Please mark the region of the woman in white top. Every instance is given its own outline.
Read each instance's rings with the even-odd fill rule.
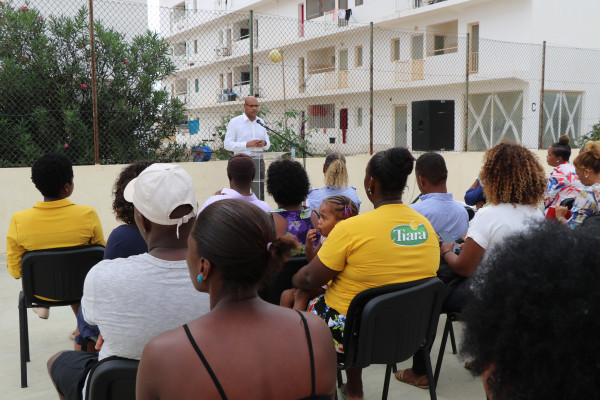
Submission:
[[[440,249],[442,258],[457,274],[467,277],[473,274],[487,249],[501,240],[509,233],[521,230],[532,220],[542,221],[543,215],[537,208],[538,203],[543,200],[546,187],[546,179],[544,171],[537,157],[533,152],[518,144],[501,143],[486,152],[480,176],[484,184],[484,192],[488,204],[478,211],[472,221],[463,246],[459,255],[452,252],[453,243],[443,243]]]

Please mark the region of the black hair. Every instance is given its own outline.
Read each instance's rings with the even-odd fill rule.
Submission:
[[[227,167],[227,171],[228,177],[234,181],[239,182],[251,182],[255,176],[256,168],[253,161],[251,157],[242,153],[240,153],[233,156],[228,162]]]
[[[569,161],[571,153],[571,148],[569,145],[569,138],[566,134],[559,137],[558,142],[552,144],[551,148],[551,152],[553,153],[555,157],[561,157],[565,161]]]
[[[307,174],[305,170],[299,162],[286,159],[276,161],[269,165],[267,172],[267,191],[274,199],[277,204],[281,207],[300,205],[306,198],[309,192],[310,186],[310,182]]]
[[[443,156],[435,152],[425,152],[416,161],[415,166],[415,170],[417,174],[425,178],[434,185],[436,185],[447,180],[448,172]]]
[[[347,197],[339,195],[334,195],[336,196],[331,196],[322,201],[325,203],[329,203],[332,207],[335,214],[335,218],[338,220],[342,220],[358,215],[358,208],[354,202]]]
[[[124,197],[124,192],[125,188],[129,182],[138,176],[141,172],[154,163],[154,161],[137,161],[124,167],[116,181],[113,188],[113,194],[114,198],[113,203],[113,210],[117,219],[127,224],[133,225],[135,224],[134,215],[134,207],[133,203],[126,201]]]
[[[246,201],[238,199],[226,199],[214,203],[208,206],[200,213],[191,233],[196,243],[198,256],[203,257],[210,261],[214,267],[220,271],[224,286],[229,290],[233,291],[260,285],[264,279],[268,278],[278,271],[290,255],[291,251],[297,247],[297,242],[291,237],[276,238],[275,226],[270,216],[258,207]]]
[[[46,153],[37,160],[33,165],[31,171],[31,180],[44,197],[56,198],[60,196],[60,191],[65,184],[73,182],[73,170],[71,160],[65,155],[61,153]]]
[[[371,177],[379,181],[383,194],[399,193],[401,194],[406,186],[407,179],[413,169],[414,163],[414,158],[408,149],[401,147],[395,147],[376,153],[369,161],[369,168]]]
[[[600,379],[600,345],[597,338],[600,327],[600,261],[598,257],[598,238],[585,232],[573,231],[553,221],[547,221],[506,238],[485,257],[472,279],[472,295],[463,313],[465,328],[461,350],[464,356],[473,360],[474,373],[479,374],[491,366],[492,371],[487,383],[495,400],[522,399],[587,399],[598,398],[598,383]]]

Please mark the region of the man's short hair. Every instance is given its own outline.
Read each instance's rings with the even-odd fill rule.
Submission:
[[[252,181],[255,175],[255,167],[254,162],[251,157],[245,154],[241,153],[232,157],[229,161],[227,167],[227,173],[229,178],[234,181]]]
[[[421,155],[416,161],[415,170],[417,174],[427,179],[431,183],[435,185],[447,180],[448,172],[444,158],[439,153],[433,152],[428,152]]]
[[[31,178],[33,183],[43,196],[53,198],[59,197],[61,188],[67,183],[72,183],[73,179],[73,172],[72,163],[68,157],[61,153],[47,153],[42,156],[36,161],[32,167]]]

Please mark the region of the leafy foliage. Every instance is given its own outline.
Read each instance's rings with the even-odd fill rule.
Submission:
[[[39,11],[27,7],[13,8],[10,2],[0,3],[0,166],[29,165],[44,152],[59,151],[66,153],[75,164],[94,164],[91,56],[87,10],[83,7],[74,18],[61,16],[45,19]],[[175,129],[183,118],[184,106],[178,99],[170,99],[167,91],[154,89],[153,84],[176,70],[168,55],[168,43],[150,31],[127,42],[124,35],[95,21],[95,39],[100,163],[125,163],[141,159],[151,159],[161,161],[176,161],[189,157],[185,146],[174,143]]]
[[[589,141],[596,141],[600,140],[600,123],[598,123],[592,126],[592,130],[585,135],[581,137],[576,140],[576,144],[578,147],[582,147]]]

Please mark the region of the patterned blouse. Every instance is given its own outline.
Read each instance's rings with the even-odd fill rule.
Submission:
[[[584,186],[578,197],[576,197],[571,211],[572,215],[567,224],[572,229],[579,227],[588,216],[600,215],[600,183],[594,183],[592,186]]]
[[[295,255],[305,255],[305,244],[308,231],[313,228],[311,217],[312,213],[310,207],[303,207],[303,210],[287,211],[283,209],[278,209],[271,211],[286,219],[287,225],[285,236],[293,235],[301,245],[301,250],[292,254]]]
[[[564,200],[568,198],[576,198],[583,187],[572,164],[568,162],[565,162],[553,169],[548,180],[547,189],[544,201],[544,214],[546,214],[549,208],[560,204]]]

